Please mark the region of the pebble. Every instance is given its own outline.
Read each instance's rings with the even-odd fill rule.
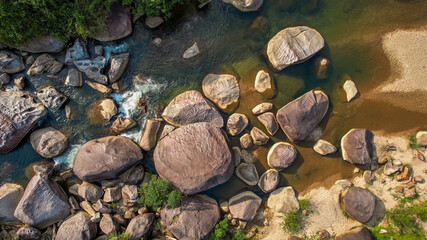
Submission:
[[[402,162],[399,160],[393,160],[393,165],[396,166],[402,166]]]
[[[386,164],[390,159],[389,157],[381,157],[378,159],[378,163],[384,165],[382,164]]]
[[[378,232],[381,234],[386,234],[388,232],[384,229],[382,229]]]
[[[422,176],[418,175],[414,177],[415,182],[420,183],[424,181],[424,178]]]
[[[147,208],[143,207],[141,208],[137,210],[139,211],[137,211],[139,215],[141,215],[147,212]]]
[[[359,173],[360,171],[360,169],[356,167],[355,169],[354,167],[353,173]]]

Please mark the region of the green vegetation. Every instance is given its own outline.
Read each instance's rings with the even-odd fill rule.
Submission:
[[[425,239],[425,234],[422,227],[420,225],[420,221],[427,221],[427,201],[415,204],[411,204],[411,201],[401,201],[397,207],[386,212],[386,215],[389,221],[389,227],[385,228],[385,227],[378,226],[371,229],[372,234],[374,235],[375,239],[382,240],[390,239],[401,240],[408,240]],[[382,234],[379,233],[381,229],[385,229],[388,233]]]
[[[66,41],[73,35],[77,35],[85,38],[105,27],[102,23],[105,21],[105,16],[110,10],[110,5],[120,0],[13,0],[0,0],[0,43],[13,46],[18,46],[35,38],[46,35],[51,35],[59,40]],[[168,19],[171,15],[172,9],[178,5],[184,4],[189,2],[189,0],[123,0],[123,5],[131,6],[134,14],[138,14],[150,16],[160,16]],[[199,2],[205,2],[208,0],[202,0]]]
[[[175,208],[179,206],[181,198],[181,193],[172,186],[170,182],[165,179],[157,177],[156,175],[152,175],[149,183],[143,185],[143,187],[138,189],[140,197],[138,200],[138,203],[144,205],[145,207],[149,207],[156,211],[158,208],[162,207],[167,204],[169,207]]]
[[[129,240],[129,234],[123,233],[120,234],[114,233],[110,234],[109,234],[107,238],[107,240]]]
[[[416,138],[415,135],[409,135],[409,143],[408,147],[411,149],[417,149],[421,148],[421,144],[420,144],[416,142]]]
[[[209,240],[216,240],[229,239],[231,238],[226,238],[228,229],[229,229],[228,219],[226,218],[224,219],[215,225],[214,232],[213,232],[210,237]],[[240,232],[240,230],[237,230],[233,236],[232,235],[231,240],[245,240],[247,239],[246,235]]]
[[[109,203],[107,206],[109,209],[115,209],[119,207],[119,204],[114,202]]]
[[[285,215],[285,218],[282,224],[282,227],[284,231],[288,231],[292,233],[297,234],[300,230],[302,228],[303,216],[302,212],[305,210],[309,211],[309,204],[310,206],[309,200],[305,199],[303,200],[299,200],[300,208],[299,210],[295,209]]]

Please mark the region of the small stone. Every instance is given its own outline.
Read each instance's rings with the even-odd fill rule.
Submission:
[[[259,104],[252,109],[252,113],[255,115],[261,114],[271,110],[273,108],[273,104],[271,103],[263,103]]]
[[[253,143],[253,141],[252,137],[248,134],[247,133],[243,135],[240,139],[240,143],[243,149],[244,148],[246,149],[252,147]]]
[[[354,82],[350,79],[348,81],[347,79],[343,86],[344,89],[346,93],[347,97],[347,102],[351,102],[354,98],[355,99],[358,94],[359,93],[357,88]]]
[[[381,157],[378,159],[378,163],[382,165],[386,164],[390,159],[391,161],[390,157]]]
[[[353,173],[359,173],[360,171],[360,169],[356,167],[355,167],[353,171]]]
[[[122,193],[123,205],[126,206],[131,205],[135,203],[138,197],[138,190],[136,185],[126,185],[121,189]]]
[[[113,202],[119,201],[121,198],[121,191],[120,187],[110,187],[112,188],[107,188],[106,187],[104,196],[103,201],[108,203]]]
[[[397,160],[393,160],[393,165],[396,166],[402,166],[403,165],[401,161]]]
[[[79,210],[80,208],[78,203],[76,199],[72,196],[70,196],[69,199],[69,203],[73,211],[74,210]]]
[[[77,87],[81,87],[82,85],[82,73],[76,69],[74,68],[72,68],[68,70],[68,73],[66,79],[64,83],[66,86]]]
[[[80,39],[76,39],[72,47],[68,48],[65,57],[65,63],[70,64],[71,62],[71,65],[74,61],[86,59],[90,58],[88,53],[85,45]]]
[[[111,87],[114,92],[119,93],[120,91],[120,86],[119,82],[116,82],[112,84]]]
[[[235,136],[241,133],[247,126],[249,122],[247,117],[246,116],[246,115],[238,113],[233,113],[229,118],[227,122],[227,131],[231,136]]]
[[[80,205],[89,215],[94,216],[96,213],[94,209],[93,209],[91,204],[87,201],[84,201],[80,203]]]
[[[117,233],[118,232],[120,228],[118,225],[109,214],[103,214],[103,216],[99,224],[101,230],[104,234],[109,235],[113,233]]]
[[[410,176],[410,172],[408,167],[404,167],[403,172],[401,174],[397,175],[397,180],[400,181],[404,181],[409,180]]]
[[[40,239],[42,235],[40,231],[37,229],[30,226],[24,226],[20,228],[19,228],[16,234],[20,240],[36,240]]]
[[[149,27],[150,28],[155,28],[162,24],[164,21],[165,20],[161,17],[147,17],[145,23],[145,25]]]
[[[239,147],[232,147],[234,162],[235,160],[235,165],[236,167],[240,164],[241,160],[241,152]]]
[[[350,181],[343,179],[342,180],[338,180],[335,182],[335,186],[336,185],[342,186],[341,187],[343,190],[348,188],[353,185],[352,184]]]
[[[92,205],[93,209],[98,212],[105,214],[107,214],[111,213],[111,210],[104,205],[101,200],[99,200],[94,204]]]
[[[416,197],[417,194],[416,193],[415,188],[411,188],[413,189],[409,189],[404,192],[404,196],[407,198],[412,198]]]
[[[38,98],[42,103],[45,106],[50,109],[55,110],[59,110],[62,106],[67,100],[68,98],[63,94],[53,87],[49,86],[39,90],[36,94]]]
[[[392,161],[388,161],[384,167],[384,174],[388,176],[392,175],[397,172],[398,172],[400,168],[396,166],[393,166]]]
[[[331,237],[330,233],[325,229],[324,229],[320,231],[318,236],[318,240],[329,240]]]
[[[239,222],[238,229],[242,230],[246,228],[247,224],[247,221],[244,221],[240,220]]]
[[[194,57],[198,55],[199,53],[200,55],[200,53],[197,42],[196,42],[184,52],[182,57],[185,59],[189,59]]]
[[[123,226],[125,226],[127,223],[125,218],[124,218],[119,214],[114,214],[113,217],[114,221]]]
[[[279,171],[281,171],[286,168],[287,168],[296,160],[297,154],[295,147],[288,143],[282,142],[278,142],[273,145],[270,149],[267,155],[267,162],[269,166]]]
[[[267,131],[270,135],[274,135],[277,131],[279,127],[275,116],[274,114],[270,112],[267,112],[262,114],[257,117],[260,122],[264,125]]]
[[[316,142],[316,143],[313,147],[314,150],[318,153],[322,155],[328,155],[336,152],[337,150],[337,148],[335,146],[328,142],[324,140],[320,139],[320,140]]]
[[[259,176],[256,168],[254,164],[250,164],[242,163],[236,168],[236,174],[238,178],[239,178],[248,185],[251,186],[256,186],[259,180]]]
[[[136,216],[134,212],[130,211],[126,211],[124,215],[124,218],[127,219],[131,219],[135,217]]]
[[[256,127],[255,127],[251,130],[250,134],[253,140],[253,143],[257,145],[264,145],[268,142],[269,138],[263,131]]]
[[[35,60],[34,56],[29,56],[26,60],[25,64],[28,65],[32,65],[35,61]]]
[[[137,122],[131,118],[117,118],[113,123],[111,127],[111,132],[114,134],[119,134],[131,129],[137,126]]]
[[[237,226],[238,224],[238,220],[236,219],[232,219],[231,222],[232,227],[233,226]]]
[[[100,222],[101,218],[101,214],[100,212],[96,212],[96,213],[95,215],[91,217],[90,221],[94,223],[96,223]]]
[[[160,38],[157,38],[153,39],[152,43],[157,47],[159,48],[162,44],[162,39]]]
[[[273,98],[276,92],[274,82],[269,73],[263,70],[260,70],[257,74],[255,80],[254,86],[256,91],[260,93],[263,97],[268,98]]]
[[[92,88],[106,95],[110,94],[112,91],[112,89],[102,84],[93,82],[87,80],[84,82]]]
[[[144,130],[139,143],[140,147],[146,151],[149,151],[155,147],[158,141],[160,133],[160,129],[162,125],[163,121],[163,119],[159,118],[161,119],[148,119],[146,122]]]
[[[14,84],[17,89],[21,91],[25,88],[25,76],[22,76],[14,79]]]
[[[326,79],[328,75],[328,73],[330,62],[327,58],[319,57],[315,59],[314,65],[314,69],[316,77],[316,78],[321,79]]]
[[[102,56],[103,54],[103,47],[99,45],[96,45],[94,48],[94,52],[96,56]]]
[[[370,184],[374,181],[375,177],[375,176],[372,171],[365,171],[363,174],[363,176],[365,183]]]
[[[141,208],[139,208],[137,212],[140,216],[141,215],[147,213],[147,208],[143,207]]]
[[[309,215],[309,211],[305,209],[305,210],[302,211],[302,213],[304,216],[308,216]]]
[[[422,146],[425,147],[427,147],[427,131],[419,131],[418,133],[417,131],[416,138],[416,142]]]
[[[421,183],[425,180],[424,179],[422,176],[418,175],[414,177],[415,182],[420,183]]]
[[[404,189],[404,186],[396,186],[395,189],[395,191],[399,193],[403,193]]]
[[[387,232],[387,230],[383,229],[382,229],[378,232],[381,234],[386,234]]]
[[[101,199],[104,194],[104,192],[102,188],[94,184],[86,182],[81,183],[83,184],[78,185],[78,192],[79,196],[80,196],[88,201],[95,202]]]
[[[65,110],[65,115],[66,119],[71,120],[72,120],[72,111],[71,106],[67,104],[67,106],[66,104],[64,108]]]
[[[224,201],[220,203],[220,208],[224,213],[228,213],[229,211],[229,203],[228,201]]]

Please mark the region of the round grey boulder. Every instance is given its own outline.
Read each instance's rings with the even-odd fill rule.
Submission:
[[[345,161],[355,164],[359,164],[364,165],[373,163],[374,153],[374,134],[370,130],[366,129],[352,129],[342,137],[341,142],[342,156]]]
[[[366,223],[371,219],[374,214],[375,210],[375,199],[376,199],[374,194],[368,190],[357,187],[353,187],[348,190],[345,194],[343,198],[344,204],[344,211],[354,219],[362,223]]]
[[[279,142],[275,144],[270,148],[270,149],[267,156],[267,161],[269,166],[279,171],[280,171],[290,166],[295,160],[297,156],[297,152],[295,148],[295,147],[288,143],[283,142]]]
[[[48,128],[39,129],[31,133],[30,137],[30,141],[33,148],[42,156],[46,158],[54,158],[60,155],[67,149],[68,145],[68,138],[63,134],[59,131],[51,127],[46,127]]]

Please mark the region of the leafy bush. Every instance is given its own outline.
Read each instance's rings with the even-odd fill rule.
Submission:
[[[237,230],[235,234],[233,235],[232,240],[246,240],[247,238],[245,234],[244,236],[244,234],[239,231],[241,230]]]
[[[129,234],[123,233],[119,234],[115,233],[112,233],[108,235],[107,240],[129,240]]]
[[[162,16],[160,17],[165,17],[166,19],[170,17],[172,8],[176,5],[187,3],[190,1],[188,0],[124,0],[122,5],[126,5],[131,6],[132,9],[134,14],[146,15],[151,17]]]
[[[168,205],[173,208],[179,206],[181,198],[181,193],[172,186],[170,182],[165,179],[157,177],[156,175],[152,175],[149,183],[143,185],[143,187],[138,189],[140,196],[137,202],[147,207],[151,207],[154,211],[161,207],[167,204]]]
[[[109,209],[115,209],[119,207],[119,204],[114,202],[109,203],[107,206]]]
[[[210,240],[218,240],[223,239],[226,235],[226,230],[227,230],[229,226],[228,223],[228,219],[226,218],[224,219],[215,225],[214,231],[211,235],[209,239]]]
[[[302,224],[303,216],[302,211],[307,210],[309,210],[309,204],[310,204],[308,200],[304,199],[305,200],[299,200],[300,208],[299,210],[295,209],[285,215],[284,221],[282,223],[282,227],[284,231],[288,231],[297,234],[300,230],[302,226]]]
[[[421,148],[421,144],[420,144],[416,142],[416,138],[415,135],[409,135],[409,143],[408,147],[412,149],[417,149]]]

